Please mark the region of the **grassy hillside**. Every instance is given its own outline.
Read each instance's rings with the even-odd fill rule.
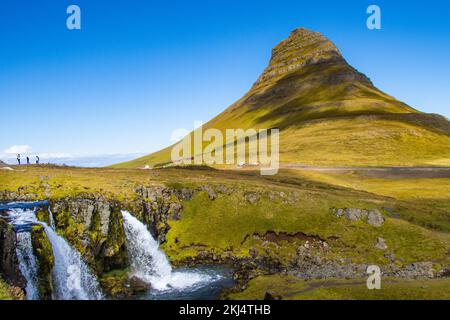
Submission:
[[[248,288],[244,291],[236,294],[232,294],[227,297],[231,299],[244,300],[256,299],[260,300],[264,299],[266,292],[286,300],[450,300],[450,279],[434,280],[418,280],[384,279],[380,290],[368,290],[366,286],[366,279],[354,280],[333,280],[335,279],[323,280],[307,281],[291,276],[273,275],[275,276],[262,276],[250,281]]]
[[[252,248],[275,256],[277,260],[288,261],[295,253],[299,244],[295,238],[274,245],[274,251],[266,252],[267,248],[259,236],[271,232],[293,234],[300,233],[332,242],[332,249],[326,254],[330,258],[349,258],[356,263],[370,262],[383,264],[388,262],[384,252],[375,248],[374,243],[378,236],[386,239],[390,250],[396,255],[400,264],[422,261],[432,261],[437,264],[446,264],[450,241],[448,235],[449,208],[431,202],[423,203],[406,201],[322,182],[310,177],[293,176],[289,171],[283,170],[279,176],[263,178],[256,172],[240,172],[201,169],[165,169],[157,170],[109,169],[87,169],[31,166],[20,170],[0,172],[0,191],[5,190],[33,194],[36,199],[58,199],[80,195],[100,193],[108,198],[124,201],[134,198],[136,187],[158,185],[174,188],[189,188],[196,191],[192,200],[183,202],[181,220],[169,221],[170,227],[163,249],[173,262],[196,256],[202,252],[213,252],[217,255],[247,256]],[[379,209],[387,220],[382,228],[376,228],[364,222],[350,222],[335,216],[331,208]],[[447,190],[450,186],[450,179],[441,182],[440,197],[450,202]],[[204,187],[205,185],[216,191],[216,197],[212,200]],[[419,216],[429,212],[421,219],[410,219],[411,215]],[[254,197],[255,201],[247,201],[249,194]],[[416,185],[418,181],[412,181],[412,185]],[[276,249],[280,244],[282,249]]]
[[[450,124],[444,117],[422,113],[375,88],[369,79],[347,64],[334,44],[320,34],[302,29],[297,29],[289,37],[274,48],[269,65],[247,94],[219,115],[204,125],[204,129],[215,128],[223,132],[227,129],[261,129],[280,128],[280,160],[284,163],[298,163],[327,166],[373,166],[396,165],[400,166],[439,165],[450,166]],[[125,163],[116,165],[116,167],[139,167],[165,164],[171,162],[170,147],[153,154]]]

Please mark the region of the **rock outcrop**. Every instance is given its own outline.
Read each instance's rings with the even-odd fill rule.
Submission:
[[[22,288],[25,288],[26,284],[26,280],[20,271],[19,265],[19,261],[16,252],[17,242],[16,238],[16,234],[12,227],[4,220],[0,216],[0,272],[5,280],[7,280],[11,285]]]
[[[270,60],[269,65],[255,83],[254,89],[273,83],[269,80],[283,76],[291,72],[310,66],[326,63],[336,63],[345,61],[337,47],[327,38],[320,33],[301,28],[293,30],[289,37],[278,44],[272,51],[272,56]],[[362,74],[355,71],[349,68],[349,71],[354,71],[342,75],[340,81],[349,81],[356,80],[365,82],[371,84],[370,80]]]
[[[125,236],[122,222],[121,207],[115,200],[109,200],[102,196],[95,194],[87,194],[73,198],[66,198],[56,201],[52,201],[50,206],[54,219],[56,227],[65,237],[83,256],[88,263],[97,273],[101,273],[118,268],[123,268],[127,266],[127,260],[125,244]]]
[[[51,300],[52,296],[53,288],[52,273],[54,265],[54,261],[53,250],[50,242],[45,232],[43,227],[40,225],[36,225],[32,227],[31,236],[33,248],[33,252],[35,256],[37,261],[38,277],[38,284],[39,298],[42,300]]]
[[[332,212],[338,217],[345,217],[348,221],[352,222],[359,221],[366,221],[370,225],[376,227],[380,227],[385,223],[385,219],[379,210],[369,210],[354,208],[345,208],[343,209],[332,209]]]

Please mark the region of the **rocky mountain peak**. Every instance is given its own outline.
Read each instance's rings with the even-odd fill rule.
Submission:
[[[273,48],[269,66],[265,69],[263,73],[256,82],[255,86],[259,87],[269,83],[271,79],[279,77],[283,75],[302,68],[306,66],[332,61],[342,61],[344,60],[338,48],[327,38],[318,32],[311,31],[303,28],[298,28],[291,32],[288,38],[282,41]]]

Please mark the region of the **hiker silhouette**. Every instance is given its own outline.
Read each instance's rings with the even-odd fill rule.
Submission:
[[[21,165],[20,153],[19,155],[18,153],[17,157],[18,165]]]
[[[30,160],[28,156],[26,158],[28,166],[30,164]]]
[[[40,159],[39,156],[36,156],[36,164],[39,164]]]

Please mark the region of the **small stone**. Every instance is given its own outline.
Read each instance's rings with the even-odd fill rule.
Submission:
[[[217,192],[228,195],[231,194],[231,190],[226,187],[227,186],[222,185],[218,185],[216,188]]]
[[[389,252],[385,254],[385,257],[391,261],[391,262],[395,262],[396,260],[396,255],[394,254],[395,253]]]
[[[202,186],[201,189],[207,192],[208,195],[210,200],[215,200],[217,197],[217,195],[213,188],[209,186],[205,185],[206,186]]]
[[[375,248],[382,250],[387,250],[388,248],[387,244],[386,243],[384,238],[382,238],[378,237],[377,240],[376,245],[375,243]]]
[[[337,209],[336,212],[336,216],[339,217],[343,216],[344,214],[344,210],[342,209]]]
[[[253,258],[256,258],[258,255],[258,253],[256,249],[255,248],[251,248],[249,251],[249,255]]]
[[[247,192],[244,197],[246,201],[252,204],[256,204],[258,202],[259,198],[257,194],[252,192]]]
[[[282,300],[282,299],[281,295],[280,295],[275,292],[271,291],[268,291],[265,293],[264,300]]]

